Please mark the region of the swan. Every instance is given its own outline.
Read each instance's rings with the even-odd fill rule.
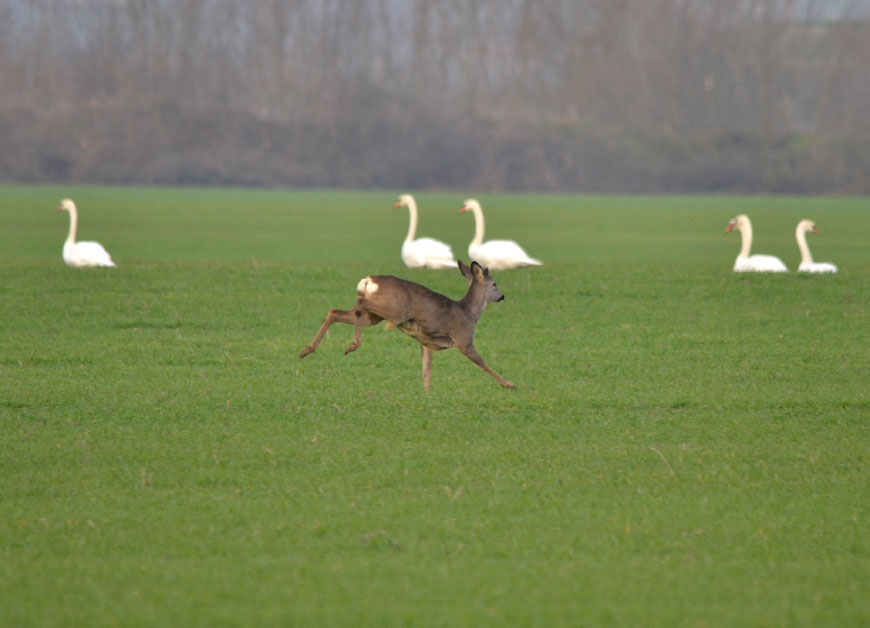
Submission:
[[[461,206],[459,214],[469,211],[473,212],[475,220],[475,235],[468,249],[469,256],[480,264],[493,270],[509,269],[542,264],[539,260],[530,257],[516,242],[508,240],[492,240],[484,243],[484,218],[480,204],[475,199],[468,199]]]
[[[409,230],[401,248],[401,256],[404,263],[411,268],[455,269],[457,265],[450,246],[445,243],[435,239],[426,237],[414,240],[418,219],[418,214],[415,199],[410,194],[402,194],[394,205],[394,209],[404,206],[408,208],[410,216]]]
[[[101,244],[91,241],[75,242],[78,218],[76,206],[71,199],[62,199],[56,211],[67,211],[70,216],[70,230],[63,247],[63,260],[69,266],[80,268],[97,266],[112,267],[116,266],[109,254]]]
[[[729,222],[724,232],[728,233],[734,229],[740,230],[742,242],[741,250],[735,261],[733,272],[788,272],[787,266],[777,257],[768,255],[749,255],[752,241],[752,228],[748,216],[741,214]]]
[[[836,273],[838,270],[834,264],[825,262],[819,263],[814,263],[806,241],[806,234],[809,230],[818,235],[818,231],[814,222],[810,220],[803,220],[798,223],[795,234],[801,254],[801,261],[798,270],[799,272],[818,273]]]

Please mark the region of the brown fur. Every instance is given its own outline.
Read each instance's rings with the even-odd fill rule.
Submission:
[[[487,270],[474,261],[470,267],[459,261],[460,272],[469,282],[468,293],[458,302],[416,283],[388,275],[369,276],[360,281],[354,308],[347,310],[331,309],[314,339],[299,354],[300,358],[314,352],[329,327],[336,322],[355,325],[354,340],[344,353],[348,353],[359,347],[361,340],[361,329],[385,320],[421,344],[424,387],[428,393],[430,382],[432,352],[455,347],[505,387],[515,388],[514,384],[504,379],[489,367],[473,346],[474,329],[487,303],[504,299]]]

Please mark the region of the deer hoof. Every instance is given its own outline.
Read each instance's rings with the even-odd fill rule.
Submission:
[[[352,342],[345,351],[345,355],[355,350],[360,346],[360,342]]]
[[[298,355],[298,358],[303,358],[314,351],[314,347],[313,347],[309,345],[302,349]]]
[[[514,383],[507,381],[501,385],[503,386],[503,387],[512,389],[516,389],[516,385]]]

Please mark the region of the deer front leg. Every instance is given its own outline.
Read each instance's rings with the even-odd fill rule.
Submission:
[[[460,352],[467,357],[496,380],[501,386],[508,388],[515,389],[516,387],[513,383],[506,380],[499,375],[492,369],[488,365],[478,353],[471,343],[466,346],[457,346]]]
[[[430,389],[431,369],[431,364],[433,351],[427,347],[421,345],[422,351],[423,382],[426,393],[428,393]]]

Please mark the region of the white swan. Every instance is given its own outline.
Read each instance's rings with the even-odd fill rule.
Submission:
[[[834,264],[825,262],[819,263],[814,263],[806,241],[806,234],[809,230],[818,235],[818,231],[814,222],[810,220],[803,220],[798,223],[796,230],[796,238],[801,254],[801,261],[798,270],[799,272],[820,273],[836,273],[838,270]]]
[[[63,260],[69,266],[80,268],[97,266],[112,267],[116,266],[109,254],[101,244],[91,241],[75,242],[78,218],[76,206],[71,199],[62,199],[56,211],[67,211],[70,216],[70,228],[68,236],[63,247]]]
[[[749,255],[752,241],[752,228],[748,216],[742,214],[731,220],[725,229],[725,234],[737,228],[741,232],[742,244],[740,252],[735,261],[733,272],[787,272],[788,270],[784,263],[777,257],[769,255]]]
[[[412,195],[402,194],[394,205],[394,209],[404,206],[408,207],[410,218],[409,230],[401,248],[401,256],[404,263],[410,268],[457,269],[457,263],[453,256],[451,247],[445,243],[435,239],[426,237],[414,240],[418,219],[418,214],[415,200]]]
[[[469,211],[473,212],[475,220],[475,235],[468,248],[469,257],[483,266],[493,270],[509,269],[542,264],[539,260],[530,257],[516,242],[508,240],[492,240],[484,243],[484,218],[480,204],[475,199],[468,199],[462,204],[459,214]]]

